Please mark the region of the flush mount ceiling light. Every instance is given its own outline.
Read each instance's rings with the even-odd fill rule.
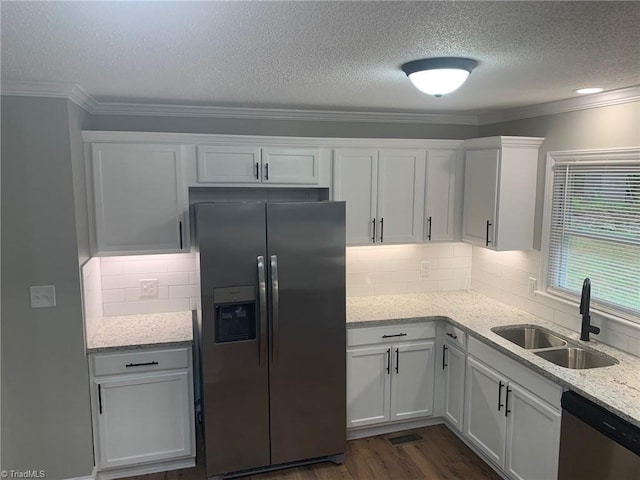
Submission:
[[[401,67],[415,86],[417,88],[425,93],[438,97],[452,92],[461,86],[465,81],[471,72],[477,65],[477,61],[468,58],[448,57],[437,57],[412,61],[404,64]]]
[[[581,94],[590,94],[599,93],[603,91],[603,88],[599,87],[590,87],[586,88],[583,88],[575,90],[576,93]]]

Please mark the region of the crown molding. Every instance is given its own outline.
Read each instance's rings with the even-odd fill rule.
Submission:
[[[372,112],[292,109],[260,108],[230,107],[202,106],[157,104],[117,103],[99,103],[92,113],[107,115],[177,116],[196,117],[210,117],[230,119],[251,119],[274,120],[308,121],[347,122],[402,123],[427,124],[477,125],[477,116],[468,114],[408,113]]]
[[[640,85],[604,92],[597,94],[588,95],[523,107],[504,110],[478,115],[478,125],[484,125],[516,120],[557,114],[602,107],[622,104],[640,101]]]
[[[2,95],[28,96],[41,97],[65,98],[75,103],[92,114],[98,103],[77,84],[68,82],[43,82],[3,80],[0,87]]]
[[[484,125],[628,103],[640,101],[640,85],[601,93],[534,105],[478,114],[466,113],[458,114],[436,113],[406,113],[289,109],[229,107],[108,102],[99,102],[94,99],[75,83],[61,82],[38,82],[9,80],[1,82],[1,95],[9,95],[66,98],[83,108],[91,114],[100,115],[174,116],[191,117],[208,117],[228,119],[246,119],[308,121],[384,123],[439,124],[468,125]]]
[[[465,140],[464,145],[465,150],[485,149],[490,148],[515,147],[523,149],[538,149],[544,140],[544,137],[507,136],[494,136],[492,137],[483,137]]]

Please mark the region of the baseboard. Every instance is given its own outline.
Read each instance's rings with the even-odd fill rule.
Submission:
[[[406,421],[398,422],[382,425],[366,427],[361,427],[354,429],[347,430],[347,440],[351,440],[373,436],[387,434],[411,429],[435,425],[443,423],[443,417],[430,417],[430,418]]]
[[[145,465],[127,466],[100,471],[96,471],[95,476],[95,480],[111,480],[128,477],[143,475],[187,468],[195,467],[196,461],[195,456],[181,459],[150,463]]]
[[[65,479],[66,480],[95,480],[96,478],[96,473],[97,471],[95,465],[92,470],[92,471],[91,475],[87,476],[80,477],[76,477]]]

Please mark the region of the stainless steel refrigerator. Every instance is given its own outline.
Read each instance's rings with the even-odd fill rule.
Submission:
[[[196,247],[200,269],[201,297],[197,323],[207,476],[220,476],[239,471],[325,458],[338,462],[344,458],[346,439],[345,202],[248,203],[202,203],[194,207]]]

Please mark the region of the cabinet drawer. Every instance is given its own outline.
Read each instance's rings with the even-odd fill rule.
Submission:
[[[347,330],[347,346],[387,343],[394,343],[415,340],[434,338],[436,334],[436,327],[434,322],[389,325],[370,327],[352,328]]]
[[[115,374],[132,373],[160,370],[188,368],[190,359],[190,349],[186,348],[176,348],[178,349],[140,351],[123,353],[101,354],[97,354],[93,355],[93,367],[95,376],[99,376]]]
[[[462,330],[448,323],[445,323],[443,328],[444,332],[444,339],[450,343],[457,346],[461,349],[464,350],[466,346],[466,333]]]

